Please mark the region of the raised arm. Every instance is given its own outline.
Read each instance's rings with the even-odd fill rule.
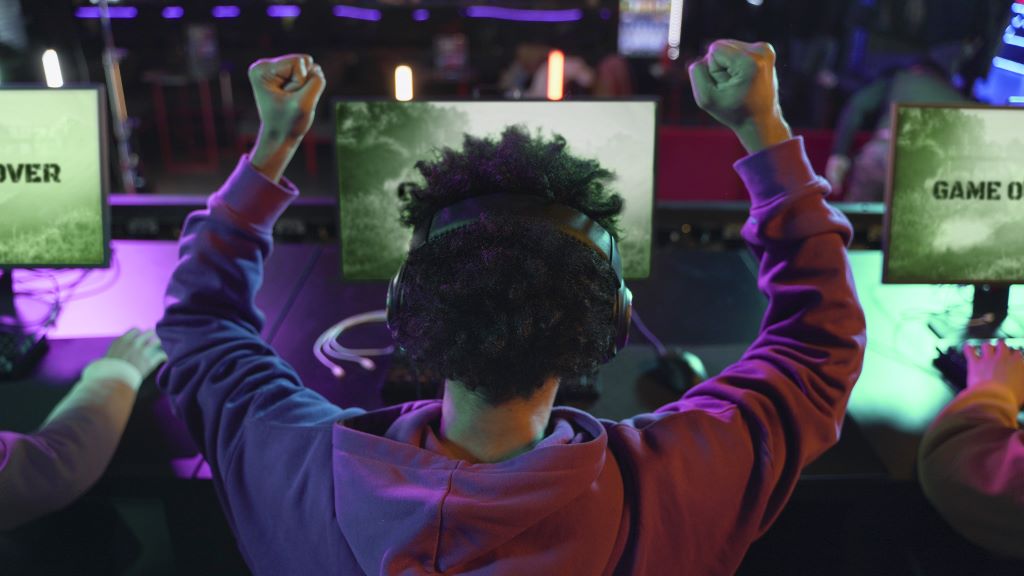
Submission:
[[[751,214],[742,232],[759,262],[758,285],[769,301],[759,335],[740,361],[656,412],[626,421],[611,432],[641,465],[635,466],[639,493],[655,495],[640,510],[650,523],[670,522],[677,528],[680,543],[703,543],[691,549],[674,549],[673,555],[695,560],[694,573],[732,573],[751,542],[765,532],[789,498],[804,467],[837,441],[849,395],[861,368],[865,338],[865,321],[855,293],[845,249],[852,232],[846,219],[824,201],[829,185],[812,171],[799,138],[792,139],[777,104],[773,52],[770,45],[720,41],[711,45],[708,56],[690,68],[697,103],[735,131],[751,155],[735,164],[751,195]]]
[[[114,453],[131,413],[140,383],[164,358],[158,342],[152,332],[133,330],[114,341],[105,357],[90,363],[72,389],[51,412],[39,430],[31,435],[0,431],[0,530],[9,530],[68,505],[88,490],[99,479]]]
[[[772,522],[796,485],[801,469],[837,442],[848,398],[861,369],[865,343],[865,320],[856,293],[845,249],[853,234],[846,217],[826,203],[829,185],[812,171],[799,139],[785,139],[790,136],[778,105],[773,52],[769,44],[749,45],[727,42],[709,54],[711,84],[701,81],[697,85],[708,94],[703,104],[735,130],[751,155],[735,164],[751,195],[750,216],[741,233],[759,261],[758,287],[769,298],[760,333],[741,360],[704,386],[696,388],[687,396],[697,403],[710,402],[735,406],[746,425],[756,463],[749,487],[758,534]],[[702,74],[698,64],[693,73]]]
[[[219,482],[241,442],[243,426],[256,418],[279,424],[310,425],[328,423],[345,417],[346,412],[302,385],[295,371],[259,337],[265,318],[254,306],[255,295],[263,280],[263,266],[271,251],[273,224],[299,192],[281,176],[313,120],[316,104],[324,88],[324,76],[309,56],[295,55],[254,62],[249,74],[261,120],[260,134],[251,156],[244,156],[224,186],[208,200],[208,209],[191,214],[182,230],[179,262],[168,287],[165,314],[156,327],[169,359],[158,379],[158,387],[170,396],[174,407],[200,445]]]
[[[1011,351],[1001,342],[996,346],[982,345],[980,357],[971,346],[965,349],[968,365],[968,386],[939,415],[924,436],[919,450],[918,473],[924,494],[950,525],[973,542],[1002,554],[1024,558],[1024,435],[1016,419],[1024,404],[1024,359],[1019,351]]]

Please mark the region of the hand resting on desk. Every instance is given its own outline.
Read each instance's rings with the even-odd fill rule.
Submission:
[[[101,476],[117,447],[130,415],[140,383],[164,358],[160,343],[152,331],[143,332],[133,329],[113,342],[105,357],[90,363],[83,371],[81,378],[51,412],[38,431],[32,434],[0,432],[0,530],[10,530],[68,505],[89,489]]]

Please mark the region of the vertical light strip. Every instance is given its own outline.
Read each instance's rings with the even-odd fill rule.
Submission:
[[[671,0],[668,35],[668,50],[667,55],[672,60],[677,60],[680,54],[681,30],[684,0]]]
[[[547,98],[554,101],[561,100],[564,94],[564,74],[565,56],[563,52],[559,50],[552,50],[548,56]]]
[[[395,99],[399,101],[409,101],[413,99],[413,72],[410,66],[406,65],[400,65],[395,68]]]
[[[56,51],[52,49],[47,49],[42,56],[42,60],[47,86],[50,88],[59,88],[64,85],[58,55]]]

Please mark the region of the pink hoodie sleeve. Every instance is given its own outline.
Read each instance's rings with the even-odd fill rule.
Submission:
[[[987,385],[962,391],[939,415],[924,436],[919,452],[918,469],[921,486],[927,498],[952,527],[972,542],[996,552],[1024,559],[1024,434],[1017,421],[1019,407],[1011,391],[999,385]]]
[[[837,442],[850,392],[860,372],[865,344],[865,321],[855,291],[846,251],[852,232],[846,217],[825,202],[829,184],[812,171],[799,137],[739,160],[735,166],[751,194],[753,206],[742,233],[759,262],[758,285],[769,301],[759,335],[739,361],[653,414],[641,415],[611,427],[608,438],[632,492],[631,521],[646,538],[637,540],[624,561],[635,573],[649,573],[662,563],[685,558],[689,574],[732,574],[752,541],[767,531],[791,495],[803,468]]]

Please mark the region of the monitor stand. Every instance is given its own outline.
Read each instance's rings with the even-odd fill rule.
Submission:
[[[18,314],[14,304],[13,273],[13,269],[0,269],[0,326],[6,326],[10,325],[15,326],[20,325],[18,318]]]
[[[17,308],[13,282],[13,270],[9,268],[0,269],[0,381],[22,378],[30,373],[42,358],[48,347],[44,331],[26,326]]]
[[[939,339],[963,341],[971,339],[1000,339],[1017,337],[1017,335],[1008,333],[1007,327],[1002,324],[1008,318],[1008,304],[1010,285],[979,284],[974,286],[974,296],[971,317],[965,322],[959,317],[936,318],[929,322],[929,327]]]

